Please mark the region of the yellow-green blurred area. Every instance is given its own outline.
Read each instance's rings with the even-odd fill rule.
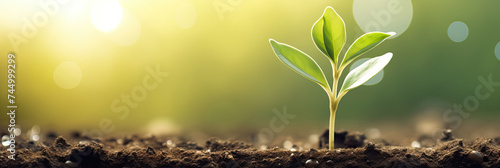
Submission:
[[[393,51],[394,57],[384,70],[383,79],[376,85],[360,87],[349,92],[342,100],[337,114],[336,129],[365,129],[381,123],[395,127],[411,127],[410,123],[426,110],[423,106],[438,104],[451,107],[455,104],[477,106],[474,111],[463,110],[471,115],[460,121],[466,127],[471,120],[494,124],[500,116],[500,87],[482,88],[479,92],[490,96],[475,102],[466,98],[477,95],[477,87],[482,84],[479,78],[500,82],[500,1],[411,1],[410,9],[400,0],[367,1],[361,6],[352,0],[164,0],[140,1],[136,0],[76,1],[33,0],[15,1],[1,0],[0,5],[0,43],[1,77],[1,109],[7,110],[7,55],[13,51],[16,56],[16,78],[17,124],[26,129],[38,124],[42,129],[63,131],[97,129],[103,119],[109,119],[117,132],[137,131],[164,128],[166,132],[218,132],[257,131],[268,126],[275,116],[274,109],[296,115],[286,126],[286,131],[303,130],[322,130],[328,126],[329,109],[327,96],[321,88],[287,68],[276,58],[268,42],[270,38],[294,46],[307,53],[316,60],[331,81],[331,68],[327,58],[317,49],[311,38],[311,28],[327,6],[332,6],[345,21],[347,29],[347,47],[365,31],[356,21],[355,13],[374,16],[368,27],[386,29],[388,25],[409,24],[403,32],[360,57],[369,58]],[[467,33],[460,30],[449,30],[453,22],[466,24]],[[157,80],[150,71],[158,70],[169,74]],[[433,113],[443,122],[445,112],[437,110]],[[2,128],[8,125],[7,115],[1,115]],[[379,4],[387,5],[389,19]],[[409,20],[401,14],[399,10],[411,13]],[[449,116],[461,117],[456,112]],[[146,88],[144,81],[153,86]]]

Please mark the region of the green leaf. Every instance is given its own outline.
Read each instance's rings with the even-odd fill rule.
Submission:
[[[280,43],[270,38],[270,43],[275,53],[280,60],[286,65],[301,75],[312,81],[317,83],[326,88],[329,87],[326,79],[323,72],[319,66],[311,57],[299,50],[289,45],[282,43]]]
[[[344,81],[343,85],[341,89],[340,93],[348,91],[357,87],[363,84],[369,80],[378,73],[388,64],[391,59],[393,55],[393,54],[389,52],[381,56],[373,58],[365,62],[351,71],[349,73]]]
[[[393,32],[386,33],[380,32],[371,32],[363,35],[356,40],[349,48],[344,58],[343,59],[342,66],[346,66],[347,65],[355,59],[366,52],[375,47],[389,37],[394,35],[397,33]]]
[[[336,64],[338,61],[338,56],[342,49],[345,43],[346,39],[345,25],[342,19],[336,12],[332,7],[327,7],[324,12],[322,17],[318,19],[318,21],[313,25],[312,32],[312,37],[314,42],[320,51],[327,56]]]

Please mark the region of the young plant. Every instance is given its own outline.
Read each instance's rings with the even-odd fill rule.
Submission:
[[[320,85],[325,90],[329,97],[330,109],[329,144],[329,149],[334,150],[334,133],[335,117],[339,102],[344,95],[349,91],[365,83],[378,73],[388,64],[391,59],[393,54],[389,52],[381,56],[372,58],[365,62],[348,73],[339,92],[337,86],[343,70],[352,62],[357,58],[366,52],[375,47],[389,37],[396,34],[393,32],[386,33],[380,32],[370,32],[363,35],[353,42],[340,61],[339,55],[346,41],[346,34],[344,21],[336,12],[332,7],[327,7],[322,16],[312,27],[312,39],[317,47],[331,62],[333,73],[333,87],[330,86],[322,70],[315,60],[303,52],[289,45],[270,39],[270,43],[277,57],[287,66],[306,78]]]

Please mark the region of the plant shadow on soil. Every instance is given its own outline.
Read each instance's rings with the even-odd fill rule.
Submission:
[[[134,135],[101,139],[93,139],[75,132],[68,139],[49,132],[42,141],[33,141],[20,138],[16,144],[16,160],[7,159],[9,153],[6,146],[1,147],[0,157],[1,167],[117,167],[121,168],[130,167],[222,167],[226,168],[245,167],[378,167],[500,167],[500,138],[490,139],[480,138],[474,141],[467,142],[453,137],[452,131],[443,131],[442,135],[432,146],[420,147],[392,146],[386,143],[376,143],[368,142],[363,134],[358,132],[337,131],[335,138],[335,150],[327,150],[328,130],[321,136],[316,148],[301,150],[292,150],[276,147],[263,150],[255,148],[251,144],[239,141],[220,140],[215,138],[209,139],[202,145],[176,137],[158,137],[150,135],[144,136]]]

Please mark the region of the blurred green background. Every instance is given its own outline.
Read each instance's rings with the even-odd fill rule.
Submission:
[[[37,124],[44,130],[89,130],[99,128],[100,120],[109,119],[117,132],[152,130],[161,128],[165,132],[188,132],[192,131],[228,133],[242,131],[254,131],[268,127],[275,108],[281,111],[285,105],[288,113],[297,115],[287,126],[286,130],[320,131],[328,126],[328,98],[320,87],[295,73],[278,61],[267,40],[272,38],[298,48],[315,58],[331,80],[330,65],[311,40],[310,29],[327,6],[332,6],[345,21],[347,28],[347,46],[364,32],[354,16],[356,12],[367,15],[381,11],[380,4],[399,10],[404,1],[395,0],[356,2],[364,5],[353,6],[353,0],[314,0],[310,1],[264,0],[210,0],[206,1],[184,0],[120,1],[14,1],[1,0],[0,5],[0,49],[2,69],[6,71],[8,53],[13,52],[17,55],[16,94],[18,108],[17,123],[25,129]],[[390,19],[381,14],[378,23],[390,25],[380,28],[387,32],[393,25],[405,27],[404,22],[410,23],[405,31],[393,39],[388,40],[361,58],[367,58],[393,51],[394,57],[384,71],[383,81],[373,86],[363,86],[350,92],[341,101],[336,124],[338,129],[364,129],[381,123],[397,127],[409,127],[409,123],[422,112],[421,107],[434,104],[449,106],[455,103],[462,104],[467,97],[475,94],[476,87],[481,84],[477,77],[492,75],[493,81],[500,81],[500,55],[495,55],[495,48],[500,41],[500,1],[427,1],[411,1],[411,5],[400,9],[412,15],[393,14]],[[500,115],[500,90],[498,86],[489,98],[479,101],[479,106],[465,121],[495,122]],[[145,77],[150,75],[148,67],[155,71],[157,67],[168,74],[154,89],[140,92]],[[468,32],[464,41],[454,42],[450,37],[464,32],[448,32],[449,26],[456,21],[466,23]],[[7,72],[1,72],[1,108],[7,107]],[[136,94],[141,100],[132,100],[133,107],[123,101],[121,97]],[[130,109],[129,115],[114,110],[112,106]],[[0,117],[1,128],[7,125],[7,114]],[[437,117],[443,117],[443,112],[436,112]],[[156,83],[155,78],[149,78],[150,83]],[[57,5],[45,8],[50,2]]]

